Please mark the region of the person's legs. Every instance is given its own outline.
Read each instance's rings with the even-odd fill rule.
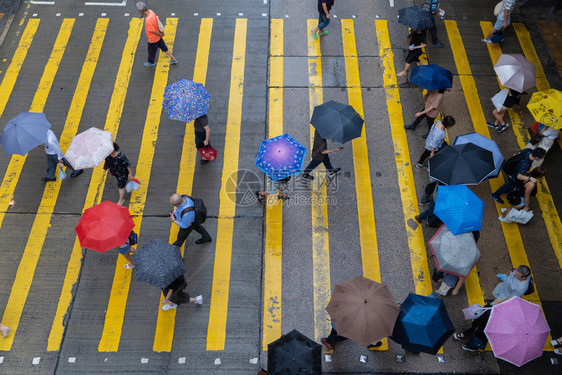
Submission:
[[[326,168],[329,172],[333,171],[334,169],[331,163],[330,159],[328,155],[325,155],[324,160],[323,158],[322,162]]]
[[[427,134],[429,134],[430,131],[435,121],[435,117],[430,117],[426,115],[426,121],[428,128]]]
[[[503,119],[507,108],[502,106],[502,108],[498,112],[495,108],[492,112],[493,115],[495,119],[495,125],[504,125],[505,123]]]
[[[206,230],[202,225],[196,224],[198,225],[193,226],[193,229],[200,234],[201,234],[201,238],[200,239],[195,242],[197,243],[208,242],[212,240],[211,236],[209,234]],[[201,242],[196,242],[199,241]]]
[[[159,48],[169,56],[171,60],[170,59],[170,63],[174,64],[178,62],[177,61],[176,59],[169,50],[165,43],[163,39],[159,39],[161,40],[158,43],[158,48]]]
[[[505,183],[493,193],[493,195],[498,196],[506,194],[512,191],[515,187],[515,182],[512,178],[508,177]]]
[[[63,158],[63,164],[72,171],[71,176],[71,177],[75,177],[83,173],[83,169],[75,170],[72,166],[66,159],[67,158]]]
[[[132,258],[130,253],[125,253],[127,254],[122,254],[128,262],[129,263],[125,265],[125,268],[130,269],[134,267]]]
[[[415,130],[416,126],[417,127],[424,117],[428,117],[424,114],[422,115],[414,118],[414,119],[412,123],[408,125],[403,126],[407,129]],[[423,112],[423,109],[422,110]]]
[[[49,179],[55,179],[55,175],[56,167],[58,163],[58,158],[56,154],[54,155],[47,154],[47,163],[46,178]]]
[[[429,31],[431,35],[431,37],[433,44],[437,44],[439,41],[439,39],[437,33],[437,28],[434,19],[434,23],[433,26],[429,28]]]
[[[123,205],[124,202],[125,188],[120,188],[118,189],[119,195],[119,199],[117,203],[119,205]]]
[[[313,170],[324,161],[322,160],[315,160],[313,159],[307,166],[304,170],[302,174],[306,176],[308,176],[312,170]]]
[[[408,73],[407,72],[411,66],[411,64],[410,63],[406,63],[404,68],[401,72],[397,73],[397,76],[404,76]]]
[[[337,343],[343,341],[347,340],[347,338],[346,337],[340,336],[338,335],[336,330],[332,328],[332,329],[329,336],[326,338],[326,342],[333,346]]]
[[[148,43],[148,63],[150,64],[154,64],[155,62],[156,53],[158,49],[158,42],[154,43]]]
[[[173,244],[175,246],[181,247],[193,229],[191,225],[190,227],[186,228],[180,228],[178,232],[176,240]]]
[[[424,149],[424,151],[421,155],[418,161],[417,165],[422,165],[427,157],[431,155],[431,151],[426,149]]]

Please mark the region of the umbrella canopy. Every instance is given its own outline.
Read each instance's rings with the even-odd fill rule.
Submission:
[[[403,8],[398,11],[399,24],[400,23],[407,26],[414,30],[424,30],[429,28],[433,26],[434,22],[433,18],[428,10],[422,8],[417,6],[413,6],[411,7]]]
[[[311,119],[311,123],[316,129],[322,138],[331,140],[337,142],[344,143],[350,140],[361,136],[364,121],[352,106],[333,101],[329,101],[314,108],[313,114]]]
[[[493,153],[493,157],[495,169],[487,178],[493,178],[497,177],[500,173],[502,167],[505,160],[497,143],[489,138],[475,132],[466,134],[462,135],[456,137],[453,144],[455,145],[460,144],[472,143],[485,149]]]
[[[272,180],[279,180],[301,172],[306,151],[305,147],[288,134],[282,135],[262,141],[259,151],[256,157],[255,165],[268,175]]]
[[[174,280],[186,272],[186,271],[179,247],[170,244],[157,239],[152,239],[132,255],[134,266],[135,280],[163,289],[170,285]]]
[[[434,210],[434,214],[449,228],[453,235],[469,232],[481,229],[484,209],[484,202],[467,187],[463,185],[453,185],[449,186],[439,186]]]
[[[441,151],[429,159],[429,173],[430,177],[441,182],[446,185],[460,184],[465,185],[478,184],[487,178],[495,169],[493,153],[481,147],[471,143],[455,145],[446,147]]]
[[[166,112],[169,119],[178,120],[188,122],[193,120],[207,113],[211,99],[211,96],[202,84],[184,79],[183,79],[166,87],[163,99],[163,107]]]
[[[429,64],[427,65],[418,65],[413,68],[410,78],[410,81],[420,86],[429,91],[443,89],[452,87],[452,82],[453,76],[451,72],[435,64]]]
[[[129,236],[135,225],[127,208],[109,201],[105,201],[101,203],[85,210],[75,229],[80,243],[82,247],[94,250],[101,253],[125,244]]]
[[[512,297],[509,301],[493,306],[488,323],[484,331],[489,341],[495,356],[517,366],[521,366],[526,363],[534,359],[542,356],[544,347],[550,331],[549,327],[541,310],[540,306],[517,297]]]
[[[321,375],[322,372],[321,363],[322,350],[321,345],[313,341],[298,331],[293,330],[268,345],[268,374],[272,375],[291,374],[308,374]]]
[[[494,69],[502,85],[508,88],[521,92],[528,90],[536,85],[536,67],[521,54],[502,54],[494,67]]]
[[[87,168],[93,168],[99,166],[114,149],[113,142],[112,133],[93,127],[74,137],[65,155],[66,160],[70,163],[75,170]]]
[[[480,258],[480,253],[472,233],[464,233],[455,235],[449,230],[447,226],[442,225],[438,231],[431,239],[428,243],[435,258],[436,265],[438,270],[462,277],[466,277]]]
[[[385,285],[375,282],[360,275],[352,279],[336,285],[329,303],[326,308],[339,335],[343,336],[365,345],[376,342],[391,334],[400,309]]]
[[[435,355],[448,338],[455,330],[447,312],[444,304],[441,299],[426,297],[410,293],[406,299],[401,305],[401,311],[397,321],[391,338],[396,342],[402,345],[404,349],[413,351],[429,353]]]
[[[536,121],[537,121],[555,129],[562,129],[562,92],[551,88],[550,90],[535,92],[532,96],[527,106]]]
[[[14,118],[8,121],[5,128],[0,137],[0,142],[6,155],[16,154],[21,155],[25,155],[34,148],[47,142],[47,132],[51,126],[43,113],[23,112]]]

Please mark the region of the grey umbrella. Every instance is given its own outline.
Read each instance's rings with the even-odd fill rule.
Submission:
[[[472,232],[455,235],[443,224],[439,230],[428,243],[434,256],[438,270],[464,277],[468,275],[481,256]]]
[[[179,247],[167,243],[157,239],[153,239],[136,251],[132,256],[134,267],[135,280],[155,286],[161,289],[165,288],[186,271],[180,251]]]
[[[14,118],[8,121],[5,128],[0,137],[0,142],[4,150],[5,154],[10,155],[12,154],[25,155],[34,148],[45,143],[47,139],[47,132],[51,126],[43,113],[23,112]]]
[[[518,54],[502,54],[494,67],[494,69],[502,85],[508,88],[521,92],[528,90],[536,85],[536,67],[522,55]]]
[[[333,101],[329,101],[314,108],[313,114],[310,122],[318,132],[322,138],[331,140],[335,142],[345,143],[350,140],[361,136],[364,121],[352,106]]]

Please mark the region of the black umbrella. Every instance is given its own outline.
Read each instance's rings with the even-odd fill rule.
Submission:
[[[337,142],[344,143],[350,140],[361,136],[364,121],[352,106],[333,101],[329,101],[314,108],[313,114],[310,122],[318,132],[322,138],[331,140]]]
[[[433,26],[434,22],[433,18],[428,10],[422,8],[417,6],[411,6],[413,7],[402,8],[398,12],[399,23],[403,24],[409,27],[414,30],[424,30],[429,28]]]
[[[441,151],[429,159],[429,176],[447,185],[474,185],[478,184],[488,177],[495,170],[495,166],[492,152],[472,143],[447,146]]]
[[[135,280],[155,286],[161,289],[165,288],[186,271],[180,251],[179,247],[167,243],[157,239],[153,239],[136,251],[132,256],[134,267]]]
[[[303,375],[306,374],[316,374],[320,375],[322,373],[321,364],[321,356],[322,352],[321,345],[313,341],[296,330],[293,330],[272,343],[268,344],[268,375],[295,374]]]

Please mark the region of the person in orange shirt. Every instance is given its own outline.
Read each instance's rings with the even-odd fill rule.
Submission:
[[[137,9],[145,18],[145,29],[148,41],[148,61],[144,63],[144,67],[151,67],[156,65],[155,60],[157,50],[160,49],[170,57],[169,64],[176,64],[178,61],[169,50],[162,38],[164,35],[164,27],[155,12],[147,8],[146,4],[142,2],[138,2],[136,5]]]

